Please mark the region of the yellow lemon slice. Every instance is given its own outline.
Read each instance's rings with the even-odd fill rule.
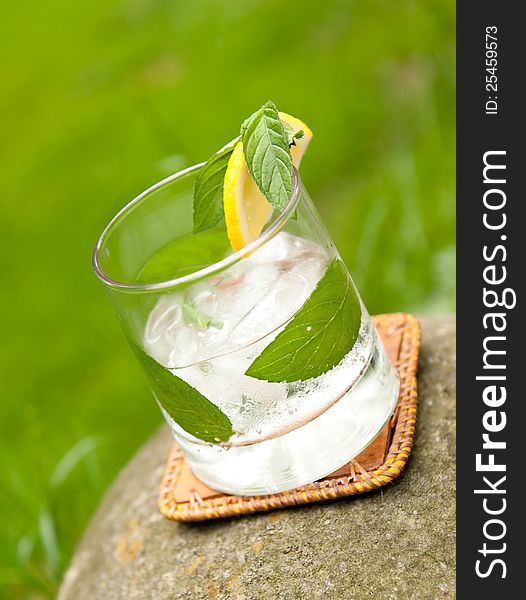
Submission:
[[[273,213],[273,208],[259,189],[250,175],[243,153],[243,145],[240,140],[236,145],[229,160],[224,179],[223,196],[224,211],[228,237],[233,250],[237,251],[258,237]],[[301,139],[296,139],[291,147],[291,154],[294,166],[298,168],[301,160],[313,136],[312,132],[301,120],[280,111],[279,115],[281,120],[289,125],[296,132],[303,129],[304,134]]]
[[[298,169],[302,158],[305,153],[310,142],[312,140],[313,134],[309,127],[303,122],[295,117],[282,112],[278,112],[281,121],[286,123],[292,128],[294,132],[303,131],[303,136],[299,139],[295,139],[294,143],[291,147],[291,154],[294,166]]]

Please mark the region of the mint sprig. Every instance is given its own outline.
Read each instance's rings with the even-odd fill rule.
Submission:
[[[189,384],[169,371],[150,356],[136,344],[132,342],[132,347],[135,353],[149,377],[151,387],[157,400],[172,419],[187,432],[197,438],[206,442],[214,443],[227,441],[234,433],[231,421],[219,408]]]
[[[194,185],[193,204],[193,233],[197,233],[213,227],[219,223],[224,216],[223,205],[223,182],[229,159],[236,144],[240,140],[239,135],[213,155],[202,167],[197,177]]]
[[[287,139],[289,146],[294,145],[296,139],[301,139],[305,134],[302,129],[295,131],[289,124],[282,121],[282,123]]]
[[[242,124],[241,134],[245,158],[250,174],[271,205],[278,211],[283,211],[288,203],[293,190],[292,160],[289,140],[279,116],[278,110],[272,101],[268,101],[257,111]]]
[[[361,320],[361,306],[357,293],[345,267],[339,259],[333,259],[312,293],[302,307],[284,329],[262,352],[252,363],[245,374],[258,379],[273,382],[284,382],[301,381],[322,375],[338,364],[353,347],[358,337]]]
[[[201,329],[207,330],[210,326],[218,329],[222,329],[224,325],[222,321],[212,318],[201,311],[192,304],[186,301],[184,301],[182,308],[183,314],[187,323],[191,325],[194,325]]]
[[[274,103],[268,101],[241,125],[241,134],[213,155],[202,167],[197,177],[194,188],[193,211],[193,232],[197,233],[216,226],[224,219],[223,200],[223,182],[229,159],[236,144],[241,140],[243,144],[243,152],[250,175],[274,209],[283,211],[291,197],[293,186],[293,166],[290,147],[295,144],[295,140],[303,138],[303,130],[295,131],[290,125],[280,120],[278,110]]]

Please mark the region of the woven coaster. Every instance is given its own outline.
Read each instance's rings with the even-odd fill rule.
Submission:
[[[178,445],[174,443],[171,449],[158,494],[158,506],[162,515],[171,520],[182,521],[198,521],[264,511],[343,497],[370,491],[388,484],[400,474],[406,464],[413,445],[418,401],[416,376],[420,343],[420,327],[415,317],[404,312],[374,316],[373,321],[388,353],[400,376],[400,394],[393,416],[380,433],[362,453],[330,475],[315,482],[293,490],[261,496],[238,496],[212,490],[192,474]]]

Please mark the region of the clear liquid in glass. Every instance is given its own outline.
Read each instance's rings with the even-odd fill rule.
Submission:
[[[360,453],[376,436],[393,412],[398,397],[399,381],[363,305],[359,335],[352,349],[337,366],[320,376],[305,381],[272,383],[244,375],[250,364],[283,329],[308,298],[323,275],[330,259],[325,249],[313,241],[282,231],[261,247],[224,271],[180,290],[160,297],[149,315],[143,337],[144,349],[161,364],[202,393],[228,416],[236,433],[226,444],[208,444],[189,435],[162,410],[194,473],[211,488],[243,495],[274,493],[304,485],[331,473]],[[188,318],[189,308],[207,316],[206,328]]]

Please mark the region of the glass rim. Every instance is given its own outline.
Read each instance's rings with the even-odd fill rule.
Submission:
[[[217,262],[180,277],[152,283],[133,283],[118,281],[108,276],[104,271],[99,260],[100,252],[107,237],[115,226],[134,208],[150,195],[180,178],[199,170],[206,162],[202,162],[181,170],[155,183],[135,197],[119,210],[106,226],[98,238],[92,254],[92,267],[98,278],[106,285],[111,288],[126,292],[152,292],[171,288],[199,280],[231,266],[269,241],[283,228],[296,208],[299,198],[300,178],[297,169],[293,166],[293,188],[291,196],[285,208],[255,240]]]

